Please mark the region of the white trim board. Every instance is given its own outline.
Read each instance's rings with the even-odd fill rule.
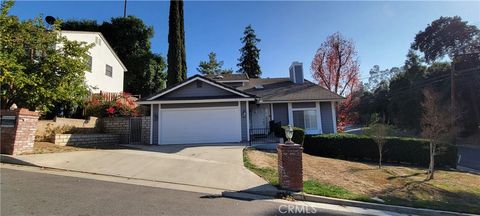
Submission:
[[[327,99],[325,100],[298,100],[282,101],[267,101],[259,100],[258,103],[289,103],[295,103],[312,102],[326,102],[337,101],[341,101],[345,99]]]
[[[235,90],[230,89],[213,82],[210,81],[200,76],[199,76],[180,84],[179,85],[167,90],[152,97],[146,100],[149,101],[153,100],[159,97],[175,90],[181,87],[193,82],[193,81],[200,80],[204,82],[214,86],[222,89],[233,93],[244,97],[250,97],[250,96],[239,92]]]
[[[337,126],[336,111],[335,104],[332,100],[331,105],[332,113],[333,129],[335,135],[337,132]]]
[[[140,101],[136,103],[143,105],[154,104],[167,104],[194,103],[205,103],[224,102],[228,102],[247,101],[255,101],[255,99],[253,98],[238,98],[236,99],[207,99],[187,100],[176,100],[156,101]]]

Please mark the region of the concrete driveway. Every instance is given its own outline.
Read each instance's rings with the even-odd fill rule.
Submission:
[[[181,145],[159,146],[133,146],[140,149],[126,149],[83,151],[60,153],[15,156],[9,159],[18,160],[28,164],[59,169],[118,176],[179,184],[190,185],[223,190],[276,190],[271,185],[244,167],[242,156],[243,145],[223,144],[225,145],[197,145],[193,146]]]

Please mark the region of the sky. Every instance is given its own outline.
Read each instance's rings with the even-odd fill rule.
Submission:
[[[416,34],[434,20],[442,16],[461,16],[463,20],[480,27],[480,1],[460,2],[432,2],[428,1],[416,2],[389,2],[371,1],[365,2],[325,1],[186,1],[184,7],[188,77],[198,73],[196,69],[200,61],[208,59],[208,53],[213,52],[217,53],[217,59],[225,62],[224,67],[236,70],[242,44],[240,40],[245,27],[251,23],[261,41],[258,45],[260,49],[260,65],[263,77],[288,77],[288,68],[293,61],[303,62],[305,77],[311,80],[310,65],[316,50],[328,36],[338,31],[347,38],[355,42],[359,60],[362,80],[367,81],[369,70],[375,65],[379,65],[381,69],[389,68],[403,65],[407,52]],[[17,1],[10,13],[24,19],[29,19],[41,15],[45,16],[50,15],[64,20],[75,19],[93,19],[99,22],[108,21],[112,17],[123,16],[123,0],[119,1]],[[135,1],[129,0],[127,4],[127,15],[139,16],[148,26],[153,26],[155,33],[151,41],[153,51],[166,56],[168,48],[167,38],[168,34],[168,21],[169,1]]]

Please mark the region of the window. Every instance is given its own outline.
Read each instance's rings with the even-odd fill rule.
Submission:
[[[113,69],[110,65],[106,65],[106,70],[105,74],[110,77],[112,77],[113,73]]]
[[[87,63],[86,61],[87,65],[87,70],[88,72],[92,72],[92,57],[89,55],[87,55],[87,60],[86,58]]]
[[[317,114],[315,109],[308,109],[304,110],[294,110],[293,113],[293,125],[296,127],[302,128],[306,130],[316,130],[318,129],[317,122]]]

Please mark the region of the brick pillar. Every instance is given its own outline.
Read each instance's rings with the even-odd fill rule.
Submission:
[[[300,145],[291,143],[293,144],[279,144],[277,147],[278,161],[278,165],[279,181],[281,188],[293,191],[299,191],[303,190],[303,180],[302,159],[302,155],[303,149]]]
[[[7,110],[1,110],[0,112],[2,120],[1,131],[1,153],[6,154],[19,154],[23,153],[32,152],[34,143],[36,129],[39,115],[37,112],[33,112],[26,109],[21,108],[13,111]]]

